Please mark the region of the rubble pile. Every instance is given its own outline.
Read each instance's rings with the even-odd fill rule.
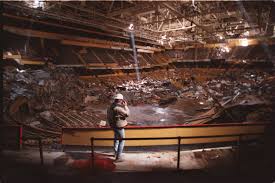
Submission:
[[[130,106],[136,106],[145,104],[164,108],[172,104],[179,103],[185,99],[196,101],[198,105],[205,105],[209,109],[218,102],[224,104],[237,105],[256,103],[266,103],[271,100],[275,93],[274,77],[270,73],[261,71],[251,70],[241,70],[238,72],[233,71],[210,73],[208,74],[205,70],[204,76],[212,76],[207,77],[203,80],[196,76],[192,70],[178,70],[143,73],[140,81],[137,81],[134,76],[123,76],[100,78],[95,78],[88,80],[81,80],[76,72],[72,69],[58,68],[31,69],[21,70],[15,67],[5,67],[4,78],[4,107],[5,120],[14,123],[15,120],[20,121],[37,130],[43,129],[47,132],[60,132],[62,127],[85,127],[106,126],[106,116],[104,112],[98,112],[99,105],[103,111],[108,106],[114,93],[120,92],[124,95]]]
[[[173,86],[173,84],[168,80],[155,80],[149,77],[145,77],[139,81],[135,80],[131,80],[127,81],[116,87],[118,91],[123,93],[132,105],[144,104],[148,104],[159,103],[161,100],[170,96],[176,96],[177,94],[177,88]]]
[[[61,110],[67,110],[68,106],[72,106],[75,108],[79,108],[82,102],[84,92],[83,88],[84,84],[79,79],[75,77],[72,70],[66,69],[57,69],[51,70],[47,69],[43,70],[20,70],[12,68],[4,72],[4,80],[5,98],[9,101],[14,101],[18,96],[23,96],[29,99],[29,100],[34,99],[36,104],[35,108],[42,110],[48,110],[52,109]],[[69,105],[67,104],[73,102],[75,105]]]
[[[15,121],[23,125],[27,125],[36,131],[41,129],[46,130],[45,133],[49,132],[53,132],[53,136],[58,134],[54,132],[60,132],[62,127],[92,127],[99,126],[100,121],[102,120],[95,111],[85,108],[92,103],[97,103],[99,100],[106,101],[109,88],[105,87],[103,88],[98,84],[82,81],[72,69],[64,68],[48,68],[35,70],[33,69],[20,70],[14,67],[6,67],[3,75],[4,95],[4,120],[16,125]]]
[[[261,73],[249,71],[245,71],[247,72],[232,74],[231,72],[229,76],[225,75],[218,75],[215,77],[206,80],[202,82],[198,81],[194,77],[186,78],[179,78],[179,76],[172,74],[162,80],[147,76],[140,81],[134,80],[127,81],[117,86],[117,90],[124,93],[128,97],[127,99],[131,101],[133,105],[138,104],[148,104],[157,103],[161,104],[163,100],[176,97],[177,98],[187,98],[197,100],[209,104],[213,103],[213,97],[221,102],[227,101],[229,99],[234,99],[234,101],[237,101],[245,96],[252,95],[252,96],[261,98],[264,102],[269,100],[272,93],[272,86],[263,82],[272,76],[266,73]]]
[[[202,123],[217,122],[243,122],[247,121],[254,122],[267,122],[271,120],[272,109],[271,102],[274,101],[275,93],[275,88],[272,73],[252,70],[241,70],[237,72],[218,73],[213,77],[200,80],[190,74],[188,75],[191,77],[180,77],[180,74],[171,73],[162,80],[152,75],[151,77],[147,75],[140,81],[134,80],[126,81],[118,86],[117,89],[125,95],[132,105],[148,104],[153,105],[157,104],[161,107],[166,107],[170,105],[182,104],[182,101],[193,101],[202,107],[197,107],[193,110],[212,110],[213,107],[217,107],[219,111],[227,111],[219,113],[220,117],[216,116],[219,120],[206,120]],[[189,119],[183,124],[194,123],[196,122],[192,120],[198,117],[194,116]],[[215,115],[217,110],[208,113]],[[204,113],[196,113],[200,116],[204,116]],[[187,110],[185,106],[182,110]]]

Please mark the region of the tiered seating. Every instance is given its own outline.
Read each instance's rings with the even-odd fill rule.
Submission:
[[[115,63],[110,56],[109,57],[106,51],[106,49],[93,48],[93,50],[97,57],[104,63]]]
[[[198,48],[197,51],[197,60],[202,60],[207,59],[208,53],[208,49],[206,48]]]
[[[178,54],[179,56],[179,51],[167,51],[162,54],[164,55],[171,58],[178,58],[179,57]]]
[[[124,58],[128,60],[127,61],[131,64],[135,64],[134,63],[133,53],[132,55],[129,51],[125,51],[123,52],[122,53]]]
[[[156,57],[161,60],[158,61],[161,63],[169,63],[172,57],[166,55],[162,52],[158,52],[160,53],[156,53],[152,56],[154,57],[158,56]]]
[[[265,53],[268,52],[271,54],[273,52],[270,52],[270,49],[269,51],[267,47],[265,51],[265,48],[262,46],[252,46],[251,50],[250,51],[247,56],[248,59],[255,60],[261,60],[269,58],[267,57],[269,56]]]
[[[275,50],[275,46],[256,45],[258,46],[236,47],[230,49],[232,50],[228,53],[226,52],[222,52],[220,48],[216,47],[217,48],[198,48],[197,53],[197,58],[195,56],[195,48],[189,49],[185,51],[181,51],[177,50],[166,51],[165,55],[172,59],[174,58],[178,60],[191,60],[195,60],[214,59],[221,58],[233,60],[267,60],[269,56],[274,57]]]
[[[77,65],[82,64],[79,60],[79,59],[76,54],[75,55],[70,47],[61,47],[60,52],[60,53],[57,59],[58,59],[58,64],[62,64],[69,65],[67,64],[73,65]]]
[[[180,57],[181,59],[186,60],[193,60],[194,58],[194,49],[190,49],[186,50],[186,51],[182,53],[182,57]]]
[[[152,58],[151,54],[143,53],[145,54],[142,54],[145,59],[146,59],[148,63],[151,63],[151,65],[156,64],[158,64],[158,62]]]
[[[114,67],[120,66],[120,67],[132,65],[134,64],[133,52],[131,51],[97,48],[86,47],[84,51],[81,46],[73,46],[60,44],[60,41],[44,39],[44,50],[39,38],[28,38],[28,39],[8,33],[5,33],[4,38],[4,51],[9,52],[9,56],[14,56],[14,58],[18,55],[19,59],[44,61],[46,56],[57,64],[72,65],[85,65],[85,63],[90,64],[90,66],[111,67],[115,65]],[[240,47],[242,46],[231,48],[230,53],[223,52],[222,54],[219,47],[213,48],[197,48],[195,58],[195,48],[190,48],[186,50],[169,50],[162,52],[155,52],[154,54],[137,52],[139,66],[152,66],[176,60],[183,61],[194,61],[196,57],[197,62],[198,61],[206,59],[221,58],[232,60],[254,60],[252,61],[274,59],[275,55],[275,45],[251,45],[246,47]],[[10,41],[8,40],[16,40],[16,42]]]
[[[140,66],[146,66],[151,64],[148,64],[148,63],[143,57],[141,53],[138,53],[137,55],[137,59],[139,63]]]
[[[97,58],[93,53],[90,48],[86,50],[88,51],[87,52],[83,54],[81,54],[82,58],[86,61],[86,63],[90,64],[88,63],[100,63],[100,62]]]
[[[124,67],[122,66],[127,66],[129,65],[128,61],[124,59],[121,55],[121,52],[120,51],[112,50],[108,50],[108,53],[114,58],[115,62],[117,62],[119,65],[120,66]]]
[[[243,57],[243,55],[246,49],[246,47],[237,47],[234,54],[232,58],[238,60],[246,59]]]

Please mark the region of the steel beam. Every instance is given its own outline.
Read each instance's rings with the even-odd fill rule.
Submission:
[[[208,33],[212,34],[211,33],[210,30],[209,30],[195,21],[189,18],[188,18],[181,13],[173,7],[167,3],[165,2],[161,3],[170,10],[172,10],[170,11],[176,15],[176,16],[181,17],[182,17],[188,21],[194,24],[198,27],[202,29]]]

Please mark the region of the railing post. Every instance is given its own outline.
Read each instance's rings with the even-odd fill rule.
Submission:
[[[241,149],[242,139],[242,135],[239,135],[238,140],[238,168],[239,172],[241,168]]]
[[[182,137],[178,136],[178,142],[177,155],[177,171],[179,171],[180,167],[180,148],[181,142],[181,138]]]
[[[94,168],[94,137],[93,137],[89,140],[91,140],[91,163],[92,163],[91,167]]]
[[[43,167],[44,163],[43,150],[42,141],[40,136],[38,139],[39,145],[40,159],[40,163]]]

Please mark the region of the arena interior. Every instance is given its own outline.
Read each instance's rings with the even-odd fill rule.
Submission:
[[[1,1],[2,20],[2,103],[0,133],[0,183],[27,182],[141,182],[263,182],[275,182],[274,154],[275,112],[275,1],[203,1],[199,0],[183,1],[114,1],[55,1]],[[127,126],[123,127],[125,131],[125,145],[122,155],[122,161],[116,161],[113,150],[114,131],[107,118],[107,110],[117,94],[121,94],[127,103],[130,113],[127,117]]]

